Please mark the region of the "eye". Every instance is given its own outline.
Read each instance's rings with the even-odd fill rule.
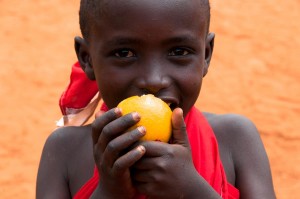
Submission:
[[[129,49],[120,49],[114,52],[114,56],[122,58],[127,58],[134,57],[136,56],[134,52]]]
[[[191,51],[185,48],[175,48],[171,50],[168,55],[171,56],[183,56],[187,55],[191,53]]]

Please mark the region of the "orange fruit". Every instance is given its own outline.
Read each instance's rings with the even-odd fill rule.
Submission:
[[[140,140],[160,141],[164,142],[168,142],[171,136],[172,126],[171,122],[171,118],[172,112],[170,108],[165,102],[151,94],[146,95],[138,96],[133,96],[126,99],[120,102],[117,107],[121,108],[123,115],[134,112],[138,112],[141,117],[140,121],[134,126],[131,129],[137,128],[139,126],[144,126],[146,129],[146,134]]]

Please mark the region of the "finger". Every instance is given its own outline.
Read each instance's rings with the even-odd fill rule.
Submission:
[[[112,167],[114,163],[119,157],[122,152],[124,153],[125,149],[129,149],[127,148],[132,145],[138,141],[139,139],[145,135],[145,128],[143,127],[139,127],[131,131],[125,133],[117,137],[108,143],[106,149],[105,147],[104,155],[104,159],[107,163],[109,167]]]
[[[106,112],[99,110],[101,111],[96,112],[95,114],[95,118],[97,118],[104,114]]]
[[[184,121],[183,114],[183,112],[181,108],[177,108],[173,111],[172,116],[172,131],[173,129],[172,135],[172,139],[174,144],[179,144],[186,147],[189,147],[189,142],[186,129],[186,125]]]
[[[95,145],[98,141],[98,140],[103,128],[110,122],[116,119],[121,116],[121,112],[120,109],[116,108],[114,109],[112,109],[103,114],[102,116],[95,119],[91,126],[92,128],[92,134],[93,144]]]
[[[171,148],[167,146],[170,144],[168,144],[163,142],[155,141],[144,141],[139,144],[142,145],[146,148],[146,156],[149,157],[154,157],[161,156],[170,152]]]
[[[135,124],[140,120],[140,115],[136,112],[134,112],[118,118],[114,120],[109,123],[103,128],[98,140],[98,142],[101,148],[104,150],[109,142],[119,136],[125,132],[131,127]]]
[[[159,157],[146,157],[146,156],[145,154],[144,158],[141,159],[133,165],[133,168],[139,170],[144,170],[142,171],[154,169],[156,167],[160,167],[159,161],[162,159]]]
[[[130,167],[140,159],[142,158],[146,151],[146,149],[141,145],[140,145],[135,148],[131,150],[116,160],[113,165],[113,171],[115,175],[121,175]]]

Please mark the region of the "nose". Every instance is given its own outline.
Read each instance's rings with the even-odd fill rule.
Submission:
[[[139,78],[137,80],[137,87],[141,90],[146,94],[155,94],[162,90],[167,88],[169,87],[171,83],[171,79],[164,69],[163,69],[157,65],[153,66],[154,65],[147,67],[143,67],[143,69],[140,74]]]

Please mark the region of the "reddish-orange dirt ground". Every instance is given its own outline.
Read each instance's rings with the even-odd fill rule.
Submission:
[[[221,113],[233,112],[247,116],[254,121],[260,132],[270,160],[276,194],[279,199],[288,199],[299,198],[300,190],[300,86],[300,26],[299,22],[300,14],[300,1],[260,0],[262,1],[211,0],[212,18],[211,31],[216,33],[215,49],[209,72],[205,78],[202,92],[197,103],[198,107],[203,110]],[[1,106],[0,127],[1,131],[0,144],[0,199],[17,198],[29,199],[35,197],[35,184],[39,160],[44,143],[47,137],[55,127],[55,121],[61,117],[58,105],[58,98],[68,82],[70,67],[76,59],[73,47],[73,37],[80,34],[78,23],[78,12],[79,0],[49,0],[45,1],[31,0],[24,1],[14,0],[0,0],[0,61],[2,65],[0,69],[0,84]]]

